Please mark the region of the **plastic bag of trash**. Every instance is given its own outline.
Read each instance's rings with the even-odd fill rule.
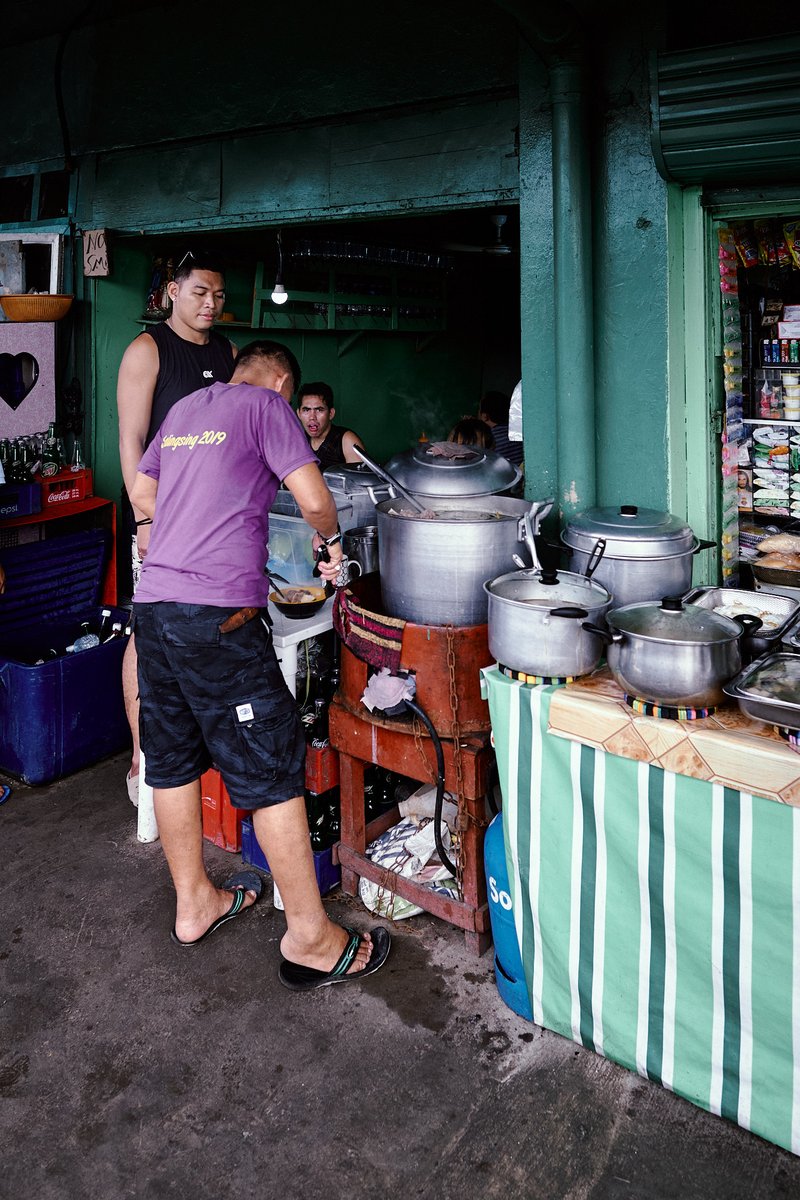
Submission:
[[[407,817],[388,830],[367,847],[367,856],[377,864],[424,885],[439,893],[458,898],[458,886],[448,869],[442,864],[436,852],[432,819]],[[366,908],[378,915],[398,920],[417,915],[424,911],[421,907],[397,895],[378,884],[361,876],[359,887],[360,897]],[[442,841],[449,858],[455,854],[448,826],[442,821]]]

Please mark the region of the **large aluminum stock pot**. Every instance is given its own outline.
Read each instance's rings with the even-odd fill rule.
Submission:
[[[424,515],[415,513],[402,499],[382,501],[377,507],[379,562],[383,602],[387,613],[418,624],[469,626],[487,623],[488,599],[483,582],[509,569],[523,537],[522,519],[532,507],[524,500],[496,496],[480,498],[436,499]]]
[[[514,670],[545,677],[567,677],[587,674],[597,666],[603,651],[603,639],[585,623],[601,621],[611,604],[611,597],[607,590],[591,579],[566,572],[522,570],[500,576],[484,584],[488,597],[488,632],[489,650],[496,661]]]
[[[579,574],[585,570],[595,543],[600,538],[606,542],[605,554],[595,577],[613,596],[615,609],[640,601],[657,600],[664,596],[684,594],[691,588],[694,554],[715,544],[698,540],[688,525],[673,514],[632,505],[589,509],[571,519],[562,534],[562,541],[570,550],[569,568]]]
[[[617,683],[629,696],[661,706],[693,708],[715,708],[724,701],[723,686],[741,670],[741,639],[745,628],[750,634],[760,627],[759,618],[742,616],[732,619],[696,605],[684,604],[681,597],[675,596],[660,601],[635,604],[613,609],[605,616],[609,631],[596,630],[607,642],[607,664]]]

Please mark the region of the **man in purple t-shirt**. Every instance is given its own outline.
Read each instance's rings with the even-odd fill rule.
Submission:
[[[295,701],[282,678],[267,623],[259,614],[267,602],[268,511],[283,480],[314,532],[314,546],[328,545],[331,562],[320,564],[325,579],[335,578],[342,555],[336,508],[289,401],[301,380],[295,355],[280,343],[259,340],[242,349],[231,381],[194,392],[175,405],[140,462],[130,501],[153,519],[152,535],[134,605],[134,622],[139,650],[140,721],[148,784],[152,785],[159,834],[178,897],[173,941],[191,947],[257,900],[262,884],[256,872],[242,872],[217,889],[210,881],[203,865],[200,776],[214,762],[219,768],[234,806],[253,811],[254,828],[286,907],[287,930],[281,942],[280,980],[290,989],[303,990],[359,979],[381,967],[388,954],[391,940],[382,926],[362,936],[328,920],[320,899],[310,847],[304,797],[305,740]]]

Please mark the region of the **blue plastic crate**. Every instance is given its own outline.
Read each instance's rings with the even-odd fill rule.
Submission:
[[[0,520],[39,513],[41,509],[41,487],[38,482],[17,484],[9,483],[0,485]]]
[[[325,895],[340,885],[341,875],[340,866],[334,864],[332,848],[313,854],[316,877],[321,895]],[[257,840],[251,819],[246,818],[241,822],[242,854],[242,861],[246,864],[270,873],[269,864]]]
[[[37,786],[88,765],[131,744],[121,686],[122,661],[128,638],[122,637],[75,654],[63,655],[64,646],[79,633],[82,621],[98,624],[101,611],[98,601],[110,536],[107,530],[94,530],[4,550],[2,559],[7,578],[6,591],[0,598],[0,769]],[[112,608],[112,619],[125,625],[129,617],[127,610]],[[36,665],[37,658],[46,656],[51,647],[61,652],[61,656]]]

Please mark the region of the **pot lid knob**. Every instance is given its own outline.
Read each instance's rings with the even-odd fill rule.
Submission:
[[[559,584],[559,578],[556,570],[552,568],[543,568],[540,574],[540,579],[541,583],[547,586]]]
[[[683,600],[681,596],[667,596],[662,599],[661,606],[662,611],[671,612],[679,612],[683,611]]]
[[[624,517],[636,517],[638,514],[638,505],[621,505],[619,511],[620,515]]]

